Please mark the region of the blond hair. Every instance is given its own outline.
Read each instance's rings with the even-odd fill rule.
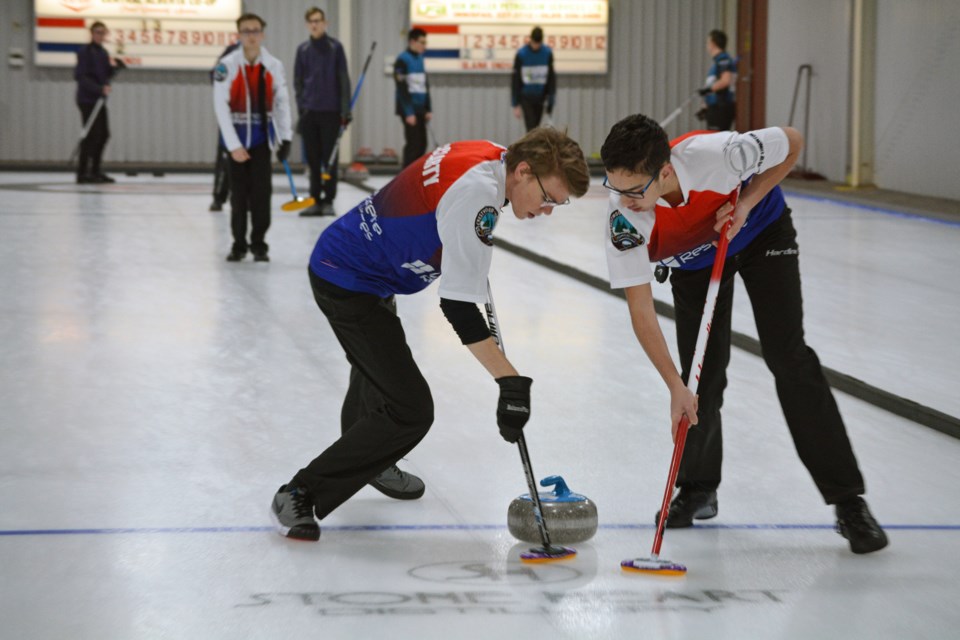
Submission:
[[[589,188],[590,178],[586,161],[580,145],[567,135],[565,130],[561,131],[551,127],[537,127],[509,146],[505,159],[508,172],[512,172],[522,162],[528,162],[533,173],[541,177],[556,176],[564,180],[572,195],[579,197],[583,196]]]

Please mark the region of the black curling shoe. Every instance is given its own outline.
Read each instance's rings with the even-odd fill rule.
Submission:
[[[709,519],[715,517],[718,512],[718,503],[716,490],[705,490],[681,488],[678,494],[673,499],[670,506],[665,526],[667,528],[684,528],[692,526],[694,519]],[[660,512],[658,511],[654,519],[655,524],[659,524]]]
[[[861,497],[857,497],[848,501],[836,505],[835,510],[837,518],[836,531],[849,541],[852,553],[864,554],[880,550],[888,545],[888,539],[885,533],[871,514],[867,505]]]

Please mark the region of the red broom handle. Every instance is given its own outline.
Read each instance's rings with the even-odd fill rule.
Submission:
[[[732,221],[732,217],[724,225],[721,231],[706,297],[700,328],[687,386],[690,391],[696,395],[714,312],[716,306],[728,245],[727,233]],[[667,483],[664,494],[652,551],[654,557],[658,556],[661,548],[665,524],[668,514],[669,506],[683,453],[689,425],[689,420],[685,414],[681,419],[678,429]]]

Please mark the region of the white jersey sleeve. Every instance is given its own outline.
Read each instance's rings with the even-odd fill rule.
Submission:
[[[482,304],[487,301],[487,279],[491,264],[493,247],[492,232],[500,216],[503,197],[494,173],[494,165],[500,162],[486,162],[477,165],[462,175],[443,195],[437,205],[436,214],[438,233],[443,247],[439,291],[440,296],[447,299]]]
[[[273,92],[272,121],[279,141],[284,140],[291,141],[293,137],[290,102],[284,68],[281,62],[275,57],[271,55],[267,59],[269,63],[268,69],[273,78]],[[265,58],[270,54],[264,53]]]
[[[230,104],[230,89],[238,74],[240,66],[239,60],[242,55],[242,47],[220,59],[214,70],[213,100],[215,113],[219,129],[224,141],[224,146],[230,152],[244,147],[234,127]]]
[[[685,177],[700,190],[709,190],[727,194],[737,188],[740,182],[780,164],[786,159],[789,151],[789,142],[785,132],[780,127],[771,127],[744,133],[728,132],[706,135],[698,135],[682,141],[673,148],[671,163],[683,165],[686,170],[681,170],[681,185]]]
[[[619,197],[615,194],[611,194],[608,200],[607,213],[605,220],[605,249],[611,288],[623,288],[650,283],[653,279],[653,272],[650,263],[647,245],[653,226],[655,217],[653,212],[635,212],[619,206]]]

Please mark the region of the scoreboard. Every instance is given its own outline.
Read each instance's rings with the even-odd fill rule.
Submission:
[[[90,41],[89,27],[99,19],[110,31],[103,45],[112,56],[120,58],[130,67],[161,69],[210,69],[225,47],[237,40],[235,20],[241,15],[241,0],[34,0],[35,63],[41,66],[75,66],[76,51]]]
[[[608,21],[609,9],[607,0],[410,0],[410,26],[422,28],[428,35],[428,47],[424,55],[427,72],[461,72],[502,73],[511,71],[516,51],[528,41],[533,26],[540,26],[544,32],[544,42],[553,50],[556,73],[606,74],[608,62]]]

